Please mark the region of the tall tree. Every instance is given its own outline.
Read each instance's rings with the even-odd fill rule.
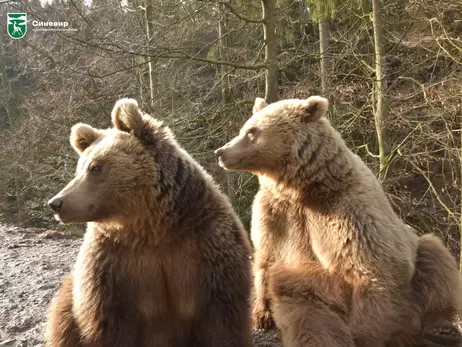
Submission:
[[[372,17],[374,33],[375,61],[375,81],[374,81],[376,104],[376,108],[374,117],[375,121],[377,140],[379,152],[379,159],[380,169],[379,178],[384,179],[387,171],[389,150],[387,140],[384,124],[387,118],[388,111],[386,97],[386,81],[384,71],[385,58],[383,40],[383,31],[381,13],[381,0],[372,0]]]
[[[11,80],[8,75],[6,67],[9,65],[7,52],[13,50],[7,50],[7,44],[5,39],[6,33],[4,32],[0,32],[0,47],[4,53],[0,55],[0,82],[1,80],[0,89],[1,90],[0,97],[0,103],[6,115],[7,128],[11,136],[14,136],[16,128],[12,101],[15,96],[11,87]],[[23,205],[22,192],[19,171],[19,162],[17,159],[11,169],[15,172],[11,175],[14,182],[14,192],[16,201],[17,223],[22,225],[23,219]],[[12,158],[15,157],[15,153],[9,153]]]
[[[460,203],[459,230],[459,271],[462,272],[462,131],[460,131],[459,130],[460,136],[459,161],[459,166],[460,182],[459,181],[460,188],[459,186],[460,192]],[[460,107],[459,116],[459,128],[462,130],[462,107]],[[460,105],[462,105],[462,82],[460,85]]]
[[[220,69],[221,93],[223,108],[223,114],[227,124],[232,128],[232,121],[230,113],[232,102],[232,98],[229,77],[230,66],[222,64],[218,68]],[[219,50],[220,61],[228,61],[228,56],[227,52],[229,39],[228,32],[228,9],[225,3],[221,4],[218,4],[219,16],[218,26]],[[227,186],[227,194],[233,207],[236,205],[235,197],[236,179],[236,173],[225,171]],[[226,132],[227,141],[230,138],[228,130]]]
[[[267,103],[271,103],[277,101],[278,95],[278,86],[279,72],[277,60],[278,52],[278,47],[276,35],[276,19],[275,14],[276,0],[261,0],[262,6],[265,49],[265,59],[266,69],[265,73],[266,77],[265,90],[265,99]]]
[[[152,40],[154,36],[154,11],[153,0],[145,0],[145,6],[144,10],[145,14],[145,18],[146,38],[148,49],[149,58],[147,58],[148,64],[149,85],[150,99],[150,104],[152,108],[154,105],[154,99],[157,92],[157,77],[155,69],[155,61],[153,57],[153,52],[151,48],[153,44]]]
[[[386,80],[384,70],[385,59],[383,37],[383,28],[381,14],[382,9],[381,4],[381,0],[372,0],[372,21],[374,37],[375,61],[375,71],[374,88],[375,106],[374,119],[379,155],[379,177],[384,180],[387,171],[389,148],[384,124],[387,118],[388,111],[386,97]],[[333,15],[340,5],[339,0],[306,0],[311,9],[313,19],[317,19],[319,23],[321,66],[321,77],[323,93],[326,93],[327,87],[329,83],[328,79],[329,63],[330,63],[328,50],[329,40],[328,25],[326,21],[329,16]],[[355,4],[360,6],[363,14],[369,13],[369,5],[367,0],[362,0]]]
[[[322,93],[327,96],[328,92],[329,84],[330,58],[330,52],[328,51],[329,47],[330,36],[329,31],[329,23],[327,17],[319,21],[319,32],[320,46],[321,68],[321,79]]]
[[[321,74],[321,79],[322,93],[326,96],[329,92],[330,53],[329,48],[330,43],[329,22],[329,18],[333,16],[338,4],[337,0],[307,0],[306,2],[310,9],[312,19],[318,21],[319,35],[320,68]]]

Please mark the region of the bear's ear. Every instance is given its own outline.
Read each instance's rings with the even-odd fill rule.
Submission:
[[[303,101],[302,108],[303,111],[302,118],[305,121],[314,121],[324,116],[328,109],[328,101],[326,98],[319,96],[310,96],[309,98]]]
[[[259,111],[265,107],[267,106],[265,99],[261,98],[262,97],[257,97],[255,101],[255,103],[253,107],[253,114],[257,113]]]
[[[77,123],[71,128],[70,141],[71,145],[77,153],[81,153],[87,148],[102,134],[99,130],[95,129],[89,125],[81,123]]]
[[[112,111],[111,116],[113,125],[119,130],[124,132],[133,133],[135,136],[140,137],[144,126],[143,117],[136,100],[128,98],[124,98],[117,101]]]

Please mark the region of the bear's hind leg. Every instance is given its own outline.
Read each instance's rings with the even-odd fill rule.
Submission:
[[[82,347],[78,330],[72,311],[72,295],[73,279],[72,274],[68,274],[63,280],[60,288],[53,299],[48,313],[46,329],[46,340],[45,347]]]
[[[277,325],[281,331],[282,339],[284,347],[302,347],[306,346],[315,347],[355,347],[348,325],[338,315],[321,304],[315,302],[307,303],[302,303],[292,299],[287,298],[283,298],[274,302],[274,317]]]
[[[455,316],[460,312],[461,286],[458,270],[455,260],[439,238],[431,234],[427,234],[420,237],[417,254],[416,267],[416,271],[413,280],[413,287],[417,304],[417,309],[422,313],[422,336],[423,342],[422,346],[427,347],[462,346],[462,337],[459,331],[453,324]]]
[[[349,289],[342,279],[332,276],[316,263],[304,264],[302,268],[287,268],[280,263],[270,269],[269,288],[272,304],[271,308],[277,326],[281,332],[284,347],[301,347],[305,346],[316,347],[351,347],[355,346],[347,321],[347,304]]]

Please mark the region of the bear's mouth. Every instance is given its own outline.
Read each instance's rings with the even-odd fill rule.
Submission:
[[[54,216],[55,220],[63,224],[74,224],[87,223],[83,221],[80,221],[79,217],[69,218],[63,218],[59,213],[55,213]]]
[[[230,170],[235,169],[242,163],[243,159],[244,158],[239,158],[238,160],[233,163],[228,163],[223,160],[223,156],[221,155],[218,159],[218,163],[220,167],[224,168],[226,170]]]
[[[66,224],[72,221],[73,220],[72,218],[66,219],[67,218],[63,218],[58,214],[60,213],[58,213],[54,214],[55,221],[56,220],[64,224]]]

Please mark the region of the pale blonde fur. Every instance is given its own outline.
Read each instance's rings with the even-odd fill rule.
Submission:
[[[272,310],[288,346],[306,346],[306,338],[312,338],[311,346],[338,346],[339,334],[344,334],[343,338],[359,347],[411,345],[435,337],[429,332],[429,325],[448,327],[459,305],[460,287],[455,261],[446,248],[430,237],[420,238],[395,213],[376,177],[360,158],[349,150],[341,136],[324,116],[328,107],[328,100],[315,95],[305,100],[283,100],[262,108],[257,98],[254,113],[241,130],[239,135],[216,152],[221,166],[229,170],[245,170],[259,175],[260,189],[254,200],[251,235],[255,248],[255,293],[254,318],[257,328],[272,328]],[[320,327],[323,319],[333,319],[330,306],[335,299],[334,292],[325,285],[326,281],[338,284],[349,293],[344,328],[335,331]],[[320,316],[317,324],[305,317],[310,311]],[[429,265],[430,261],[445,265],[438,269]],[[436,281],[444,281],[448,286],[436,286]],[[434,317],[431,325],[426,317]],[[324,327],[333,327],[326,320]],[[309,299],[304,300],[304,294],[309,293]],[[338,336],[332,341],[330,333]]]

